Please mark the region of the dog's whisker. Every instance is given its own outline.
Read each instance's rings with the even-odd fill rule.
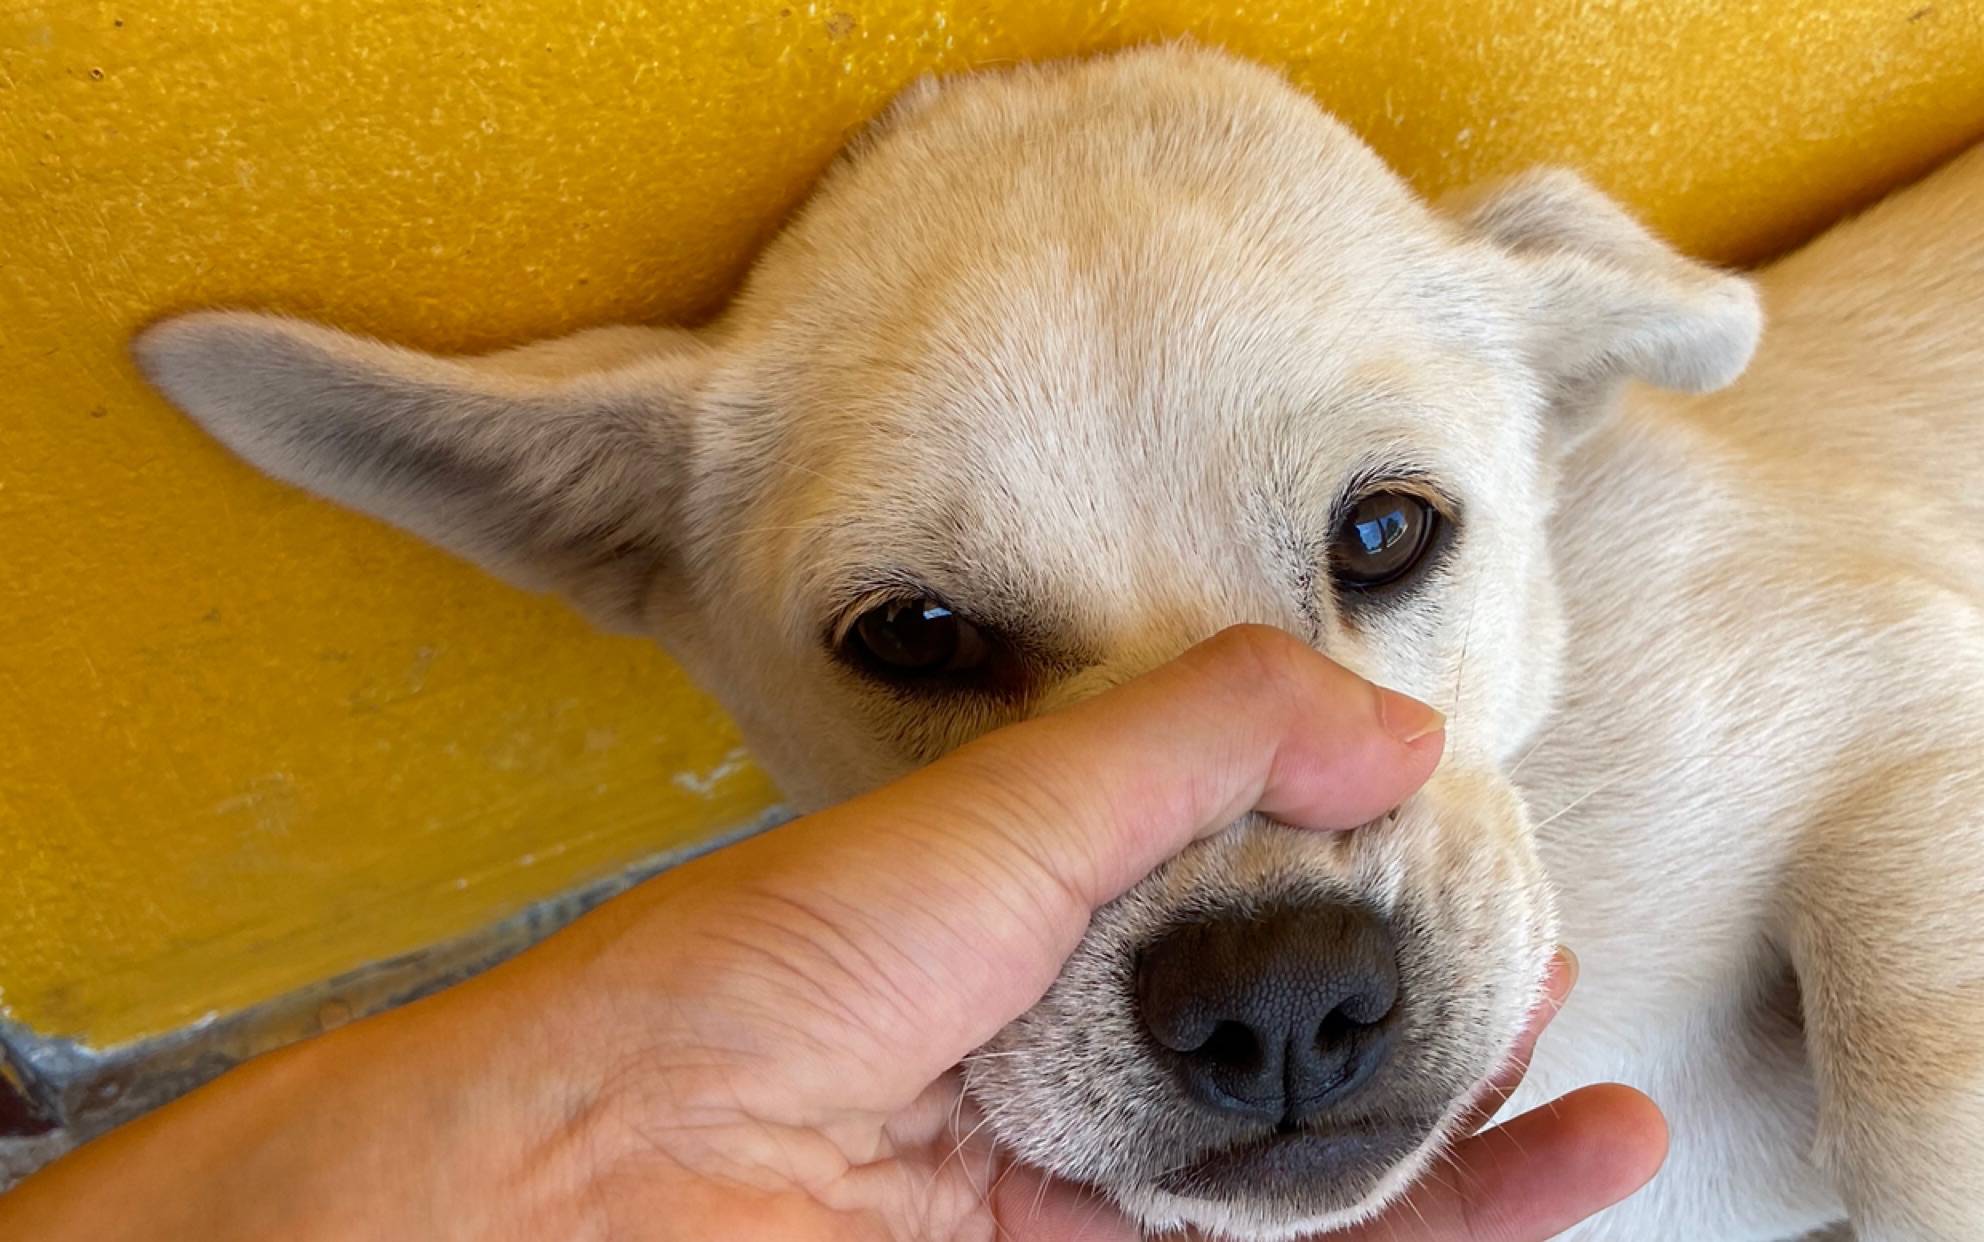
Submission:
[[[808,532],[820,529],[828,523],[824,519],[809,522],[781,525],[772,525],[743,528],[734,533],[736,537],[773,533],[785,533],[797,531]]]
[[[1031,1210],[1033,1217],[1037,1219],[1050,1187],[1050,1182],[1047,1176],[1042,1175],[1036,1177],[1036,1188]]]
[[[1400,1201],[1403,1207],[1408,1208],[1414,1215],[1415,1220],[1423,1227],[1428,1219],[1423,1208],[1417,1200],[1417,1195],[1407,1193]],[[1430,1181],[1435,1185],[1443,1189],[1451,1189],[1450,1185],[1441,1175],[1441,1166],[1436,1162],[1420,1175],[1421,1182]]]
[[[786,459],[774,457],[768,457],[763,460],[797,472],[808,474],[828,483],[839,483],[839,480],[813,467]]]
[[[1089,1226],[1099,1219],[1100,1215],[1114,1206],[1108,1199],[1099,1192],[1093,1192],[1093,1202],[1089,1211],[1082,1221],[1082,1231],[1086,1232]]]
[[[1575,809],[1589,799],[1634,779],[1652,779],[1646,772],[1623,771],[1589,788],[1532,825],[1532,831],[1539,831]],[[1715,760],[1768,758],[1755,752],[1706,752],[1677,758],[1663,763],[1662,767],[1684,765]]]
[[[989,1117],[982,1119],[968,1132],[956,1139],[932,1171],[929,1181],[933,1186],[937,1179],[954,1158],[962,1161],[970,1142],[989,1125]]]
[[[1448,722],[1450,727],[1460,720],[1461,712],[1464,677],[1471,641],[1473,625],[1478,614],[1478,608],[1481,597],[1477,592],[1470,601],[1467,621],[1463,633],[1463,638],[1458,654]]]
[[[1554,720],[1541,730],[1511,768],[1504,774],[1505,778],[1513,782],[1516,775],[1532,756],[1537,753],[1556,731],[1560,724],[1561,720]]]
[[[987,1200],[998,1191],[1014,1174],[1021,1167],[1015,1159],[1007,1158],[1003,1167],[999,1171],[997,1176],[989,1179],[985,1193]]]

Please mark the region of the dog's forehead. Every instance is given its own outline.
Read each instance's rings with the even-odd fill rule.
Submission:
[[[815,386],[783,452],[810,467],[782,475],[792,505],[767,523],[804,533],[789,549],[804,568],[779,576],[813,598],[848,598],[847,584],[899,570],[944,594],[995,587],[1012,611],[1048,605],[1067,629],[1107,645],[1152,627],[1192,635],[1243,619],[1299,627],[1346,488],[1407,474],[1428,475],[1466,496],[1480,492],[1483,474],[1506,462],[1513,438],[1482,434],[1495,378],[1456,360],[1433,368],[1379,342],[1317,350],[1291,318],[1218,312],[1214,288],[1125,312],[1127,296],[1105,301],[1079,280],[1032,309],[1013,283],[941,318],[899,364]]]
[[[790,503],[773,520],[809,531],[804,581],[844,565],[946,562],[1063,599],[1077,580],[1134,612],[1142,595],[1175,596],[1181,562],[1222,605],[1266,618],[1278,604],[1258,562],[1322,533],[1346,471],[1436,463],[1475,435],[1464,424],[1492,403],[1455,397],[1494,387],[1475,348],[1491,335],[1462,245],[1356,138],[1279,79],[1255,67],[1182,49],[1155,49],[1137,57],[974,80],[917,103],[832,175],[816,201],[768,255],[741,305],[740,325],[779,345],[764,394],[783,422],[784,455],[811,468],[782,476]]]
[[[1264,312],[1305,291],[1318,306],[1378,300],[1373,282],[1394,285],[1393,298],[1443,300],[1437,287],[1452,276],[1431,253],[1452,248],[1453,235],[1356,136],[1273,73],[1202,50],[1168,47],[1090,63],[1031,66],[917,92],[848,150],[798,217],[768,250],[735,309],[735,319],[793,342],[796,352],[830,356],[853,365],[900,363],[905,338],[928,336],[946,314],[971,307],[986,286],[1015,286],[1051,314],[1065,295],[1087,292],[1118,302],[1191,298],[1207,319],[1207,292],[1252,292]]]
[[[1438,356],[1494,337],[1493,307],[1452,227],[1435,218],[1359,140],[1274,74],[1203,50],[1168,47],[1086,64],[1033,67],[929,91],[848,158],[767,257],[739,305],[738,324],[778,346],[767,395],[805,438],[834,452],[852,444],[880,472],[933,467],[940,456],[981,472],[1016,452],[1033,478],[1044,463],[1134,455],[1141,467],[1228,452],[1238,440],[1273,449],[1289,420],[1304,419],[1306,439],[1317,444],[1316,410],[1369,408],[1360,395],[1374,375],[1435,381]]]
[[[1392,293],[1399,278],[1350,262],[1317,272],[1231,252],[1217,234],[1198,246],[1178,244],[1178,233],[1204,224],[1190,219],[1074,245],[1053,236],[943,275],[931,300],[854,345],[799,362],[804,378],[783,394],[790,456],[822,468],[797,482],[833,493],[821,510],[872,515],[863,537],[899,541],[913,532],[944,531],[951,553],[991,562],[1018,548],[1037,565],[1063,558],[1062,576],[1122,573],[1161,581],[1139,558],[1157,556],[1227,564],[1244,544],[1327,533],[1331,503],[1353,475],[1460,469],[1504,456],[1491,399],[1502,378],[1466,350],[1455,350]]]

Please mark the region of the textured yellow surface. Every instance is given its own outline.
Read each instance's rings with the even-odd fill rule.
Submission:
[[[1186,32],[1284,66],[1428,190],[1546,160],[1578,165],[1698,253],[1748,260],[1781,246],[1984,131],[1984,13],[1948,0],[1537,0],[983,1],[953,8],[910,0],[429,5],[386,0],[179,0],[35,7],[0,1],[0,1006],[40,1030],[110,1044],[244,1004],[476,924],[637,856],[742,820],[771,797],[718,713],[640,643],[592,636],[556,603],[522,597],[395,533],[264,481],[216,449],[140,387],[121,349],[133,327],[168,310],[219,303],[282,309],[437,349],[480,348],[616,319],[708,314],[850,129],[916,74],[1090,50]]]

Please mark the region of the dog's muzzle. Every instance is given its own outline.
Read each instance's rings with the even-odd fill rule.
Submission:
[[[1388,1165],[1421,1140],[1426,1127],[1360,1104],[1394,1044],[1403,1016],[1397,948],[1382,920],[1356,905],[1320,904],[1219,913],[1176,925],[1149,944],[1136,960],[1136,999],[1152,1057],[1172,1073],[1190,1101],[1219,1123],[1237,1124],[1257,1137],[1166,1176],[1163,1189],[1188,1196],[1277,1190],[1286,1180],[1355,1175]]]

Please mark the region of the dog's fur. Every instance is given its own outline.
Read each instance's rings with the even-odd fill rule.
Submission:
[[[156,326],[136,346],[147,375],[207,428],[264,470],[395,522],[527,586],[560,589],[605,625],[654,635],[722,699],[795,804],[812,808],[887,780],[989,728],[1099,692],[1235,622],[1265,622],[1449,712],[1448,756],[1430,786],[1385,821],[1337,838],[1250,821],[1193,848],[1102,913],[1054,989],[968,1069],[1001,1139],[1029,1160],[1101,1187],[1148,1221],[1269,1239],[1366,1216],[1426,1165],[1475,1084],[1506,1057],[1560,936],[1583,960],[1581,989],[1546,1037],[1517,1107],[1599,1078],[1638,1084],[1668,1111],[1674,1150],[1652,1187],[1573,1236],[1643,1240],[1784,1239],[1849,1216],[1862,1242],[1984,1238],[1984,706],[1984,153],[1851,223],[1761,277],[1770,341],[1738,384],[1760,328],[1751,282],[1681,259],[1573,175],[1538,173],[1428,208],[1351,135],[1274,75],[1209,51],[1169,47],[918,86],[854,145],[715,325],[699,332],[613,327],[480,359],[436,359],[273,316],[203,312]],[[1385,916],[1398,943],[1405,1031],[1358,1114],[1325,1117],[1320,1130],[1362,1135],[1305,1177],[1174,1171],[1266,1139],[1260,1126],[1194,1112],[1148,1054],[1129,981],[1138,948],[1194,912],[1351,899]],[[855,618],[885,599],[940,599],[999,646],[1001,676],[888,680],[846,653]],[[1420,494],[1447,517],[1424,571],[1390,594],[1341,590],[1331,552],[1346,501],[1380,487]]]

